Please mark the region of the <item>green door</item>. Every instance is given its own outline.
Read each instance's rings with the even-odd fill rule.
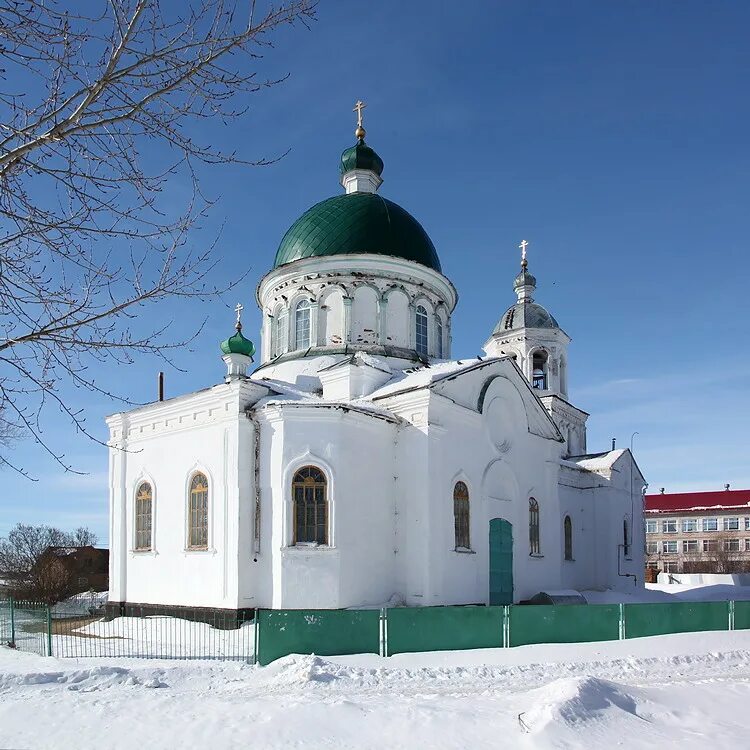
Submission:
[[[498,605],[513,604],[513,550],[512,525],[504,519],[496,518],[490,520],[489,541],[489,563],[490,567],[489,584],[489,605]]]

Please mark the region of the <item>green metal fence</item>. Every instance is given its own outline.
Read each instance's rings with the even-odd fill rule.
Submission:
[[[677,602],[675,603],[645,604],[624,604],[624,629],[626,638],[632,638],[684,632],[729,630],[729,602]]]
[[[258,618],[258,663],[265,665],[283,656],[295,653],[299,654],[338,655],[362,653],[380,654],[381,650],[381,610],[260,610]]]
[[[4,601],[0,601],[0,643],[19,650],[48,656],[52,654],[50,615],[50,608],[45,604],[34,602],[15,601],[11,599]]]
[[[620,636],[620,605],[535,605],[509,607],[509,646],[516,646],[543,643],[569,643],[595,641],[617,640]]]
[[[232,659],[267,664],[287,654],[343,655],[368,652],[388,656],[406,652],[509,647],[531,644],[589,642],[697,631],[750,630],[750,602],[689,602],[615,605],[469,606],[359,610],[258,610],[257,616],[249,615],[228,619],[226,613],[213,615],[205,610],[185,610],[181,617],[159,616],[130,607],[126,616],[107,619],[94,609],[56,608],[33,602],[0,601],[0,644],[43,655],[62,657],[128,657],[174,659]]]
[[[447,650],[456,650],[504,647],[504,626],[505,606],[482,607],[478,606],[459,607],[398,608],[386,610],[386,655],[408,652]]]
[[[733,615],[733,629],[739,630],[744,629],[750,629],[750,601],[736,601],[731,603]]]

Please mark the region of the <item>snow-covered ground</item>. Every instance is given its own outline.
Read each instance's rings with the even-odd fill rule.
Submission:
[[[621,603],[650,603],[688,601],[734,601],[750,600],[750,586],[735,585],[727,583],[670,584],[659,583],[655,584],[645,584],[645,589],[641,589],[638,594],[630,594],[608,590],[602,591],[589,590],[582,592],[589,604]]]
[[[264,668],[236,662],[159,662],[130,659],[50,659],[0,648],[0,746],[16,748],[210,748],[216,750],[246,746],[261,748],[580,748],[621,747],[739,748],[747,746],[747,708],[750,698],[750,630],[674,635],[594,644],[540,645],[506,649],[398,655],[387,659],[372,655],[340,657],[289,656]]]

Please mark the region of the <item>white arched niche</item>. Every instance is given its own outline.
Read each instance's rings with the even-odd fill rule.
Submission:
[[[370,286],[363,285],[357,288],[353,295],[351,318],[351,342],[361,344],[375,344],[378,340],[378,291]]]
[[[387,294],[385,336],[385,343],[389,345],[407,348],[410,346],[410,320],[409,299],[406,293],[399,289],[392,289]]]
[[[319,299],[317,340],[320,345],[342,344],[344,340],[343,327],[343,304],[344,292],[340,287],[332,286],[322,292]]]

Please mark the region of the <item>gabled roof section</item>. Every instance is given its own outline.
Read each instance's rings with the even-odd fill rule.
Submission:
[[[482,413],[483,395],[491,381],[497,377],[505,377],[514,384],[524,403],[529,424],[529,430],[537,435],[560,442],[564,441],[555,423],[511,357],[472,359],[441,363],[400,373],[388,383],[371,394],[367,400],[378,401],[399,396],[412,392],[427,389],[443,395],[449,383],[457,379],[470,378],[475,374],[479,375],[468,392],[466,403],[458,404],[477,412]]]
[[[619,470],[618,463],[624,464],[631,462],[642,481],[646,481],[633,456],[629,449],[617,449],[617,450],[593,454],[588,454],[581,456],[573,456],[568,459],[568,462],[573,463],[584,470],[603,475],[607,475]]]

